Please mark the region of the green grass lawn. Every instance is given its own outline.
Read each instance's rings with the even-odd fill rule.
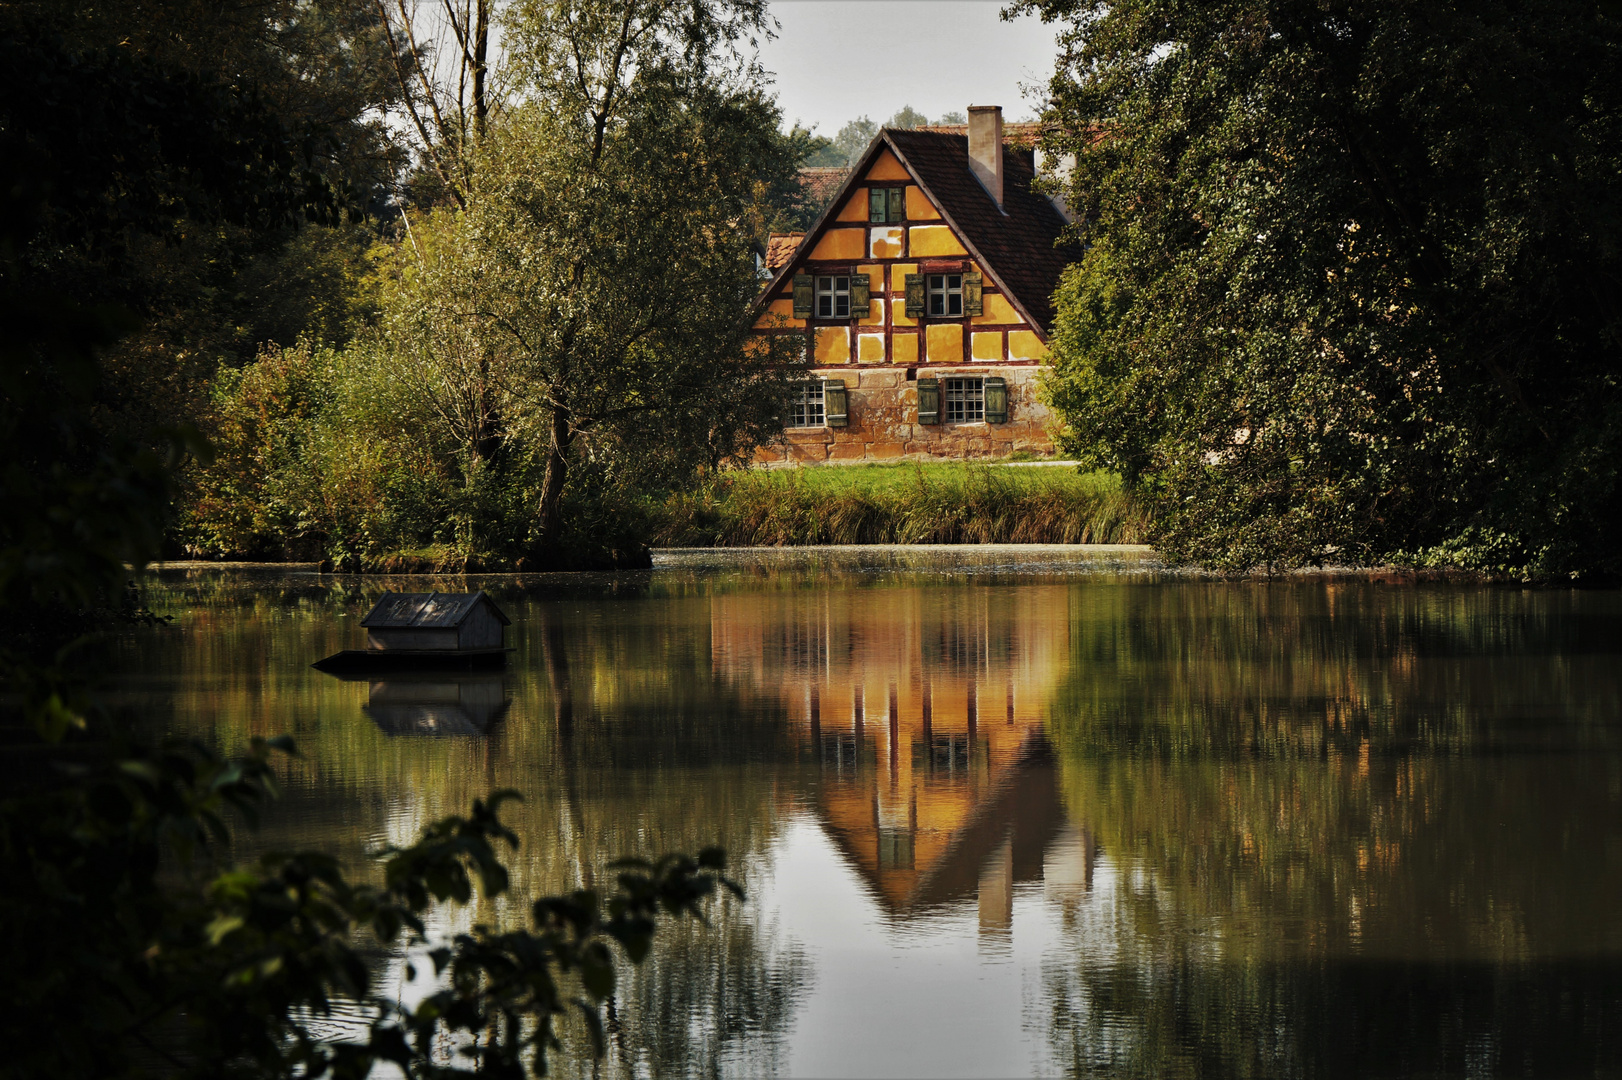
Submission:
[[[1015,485],[1022,488],[1058,485],[1079,488],[1098,495],[1120,491],[1120,477],[1108,472],[1083,472],[1072,466],[1055,465],[1008,467],[1006,461],[974,462],[909,462],[844,465],[821,465],[796,468],[756,469],[726,475],[734,486],[798,482],[819,491],[863,490],[873,492],[889,492],[922,484],[927,487],[958,485],[977,478]]]
[[[816,544],[1031,543],[1138,543],[1147,533],[1147,518],[1115,473],[1081,471],[1071,466],[1009,467],[997,462],[905,462],[901,463],[728,471],[717,475],[696,490],[673,495],[652,513],[656,546],[740,546]]]

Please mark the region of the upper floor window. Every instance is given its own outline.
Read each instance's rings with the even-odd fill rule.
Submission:
[[[899,223],[904,220],[904,188],[869,188],[869,222],[877,224],[890,224]]]
[[[961,377],[943,379],[945,421],[950,422],[979,422],[985,420],[985,398],[983,377]]]
[[[963,274],[933,274],[927,276],[927,313],[932,316],[959,316],[963,314]]]
[[[815,291],[816,313],[818,318],[850,318],[850,276],[839,276],[818,276],[815,280]]]

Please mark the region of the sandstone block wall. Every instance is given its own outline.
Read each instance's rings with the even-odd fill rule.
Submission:
[[[845,381],[847,387],[849,424],[843,428],[787,428],[782,442],[759,449],[755,461],[770,468],[808,464],[872,461],[995,458],[1021,451],[1047,455],[1053,452],[1051,411],[1036,398],[1040,368],[998,365],[984,369],[926,369],[926,377],[939,377],[999,375],[1008,381],[1009,419],[1004,423],[943,423],[926,426],[917,422],[916,370],[896,367],[814,369],[813,378]]]

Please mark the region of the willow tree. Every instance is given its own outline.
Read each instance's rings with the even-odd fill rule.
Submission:
[[[512,392],[544,420],[544,474],[538,498],[536,547],[560,555],[566,483],[583,460],[619,481],[675,483],[699,468],[742,459],[780,428],[776,417],[799,358],[750,339],[745,314],[760,286],[749,227],[764,191],[797,164],[778,133],[779,109],[758,88],[764,75],[746,52],[767,29],[764,0],[531,0],[514,8],[508,29],[513,80],[523,98],[490,133],[463,223],[465,256],[446,285],[465,301],[468,324],[508,361]]]
[[[1622,21],[1613,5],[1574,0],[1538,4],[1319,0],[1120,0],[1030,0],[1015,6],[1064,23],[1047,141],[1078,159],[1065,189],[1089,248],[1061,287],[1051,399],[1070,425],[1069,450],[1123,471],[1157,504],[1160,544],[1175,555],[1233,568],[1323,560],[1456,562],[1525,575],[1622,573],[1615,536],[1622,512]]]

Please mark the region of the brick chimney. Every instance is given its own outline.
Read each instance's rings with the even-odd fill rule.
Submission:
[[[968,107],[968,144],[970,170],[1000,209],[1003,210],[1004,178],[1004,166],[1002,110],[1000,106],[972,106]]]

